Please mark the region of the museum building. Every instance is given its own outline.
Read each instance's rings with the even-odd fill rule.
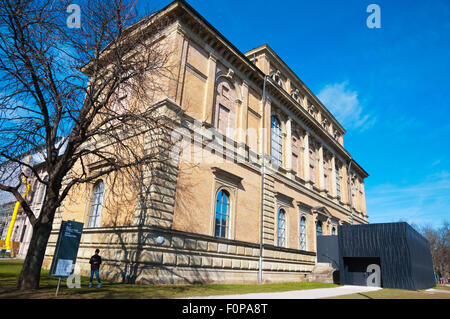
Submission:
[[[176,66],[175,77],[162,82],[166,92],[154,101],[176,125],[175,131],[183,138],[183,155],[202,152],[200,159],[194,155],[194,161],[180,159],[157,167],[143,175],[142,180],[150,187],[144,200],[139,196],[119,209],[121,216],[112,221],[111,213],[104,203],[112,193],[112,185],[106,177],[71,191],[56,214],[44,261],[44,268],[50,266],[62,220],[75,220],[85,223],[76,262],[84,275],[89,272],[89,259],[96,248],[100,249],[103,261],[101,275],[113,280],[143,283],[256,283],[261,267],[263,282],[300,281],[309,280],[317,265],[316,237],[322,235],[336,235],[339,225],[368,224],[365,201],[364,181],[368,174],[344,147],[345,129],[302,81],[266,43],[243,54],[185,1],[175,1],[149,17],[154,21],[165,18],[169,21],[156,37],[175,52],[171,60]],[[137,189],[129,188],[126,193],[139,193]],[[215,151],[205,152],[212,144]]]

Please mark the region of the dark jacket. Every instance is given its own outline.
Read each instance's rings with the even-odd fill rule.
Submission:
[[[99,269],[102,262],[101,257],[98,255],[93,255],[90,259],[89,263],[91,264],[91,269],[94,270]],[[94,263],[95,261],[97,262],[96,264]]]

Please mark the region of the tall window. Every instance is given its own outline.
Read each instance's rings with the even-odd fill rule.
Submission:
[[[282,209],[280,209],[278,213],[278,246],[285,247],[286,241],[286,214],[284,210]]]
[[[300,228],[299,226],[300,232],[300,249],[302,250],[306,250],[306,218],[303,216],[301,216],[300,221]]]
[[[236,95],[233,84],[226,78],[220,77],[217,81],[216,96],[215,119],[215,124],[218,131],[223,135],[228,137],[233,138],[232,134],[233,134],[235,126],[236,114],[236,107],[235,103],[236,99]]]
[[[309,141],[309,154],[310,160],[309,158],[310,172],[310,179],[314,185],[315,183],[316,185],[317,178],[316,169],[317,163],[316,150],[315,145],[313,141]]]
[[[321,221],[317,221],[316,226],[316,235],[318,236],[322,236],[323,232],[322,227],[322,223]]]
[[[324,156],[323,164],[324,172],[324,189],[328,192],[329,192],[330,178],[329,180],[330,172],[329,165],[329,161],[328,157]]]
[[[228,238],[228,226],[230,206],[230,200],[229,195],[225,190],[220,190],[217,195],[216,202],[216,211],[215,224],[215,236],[219,237]]]
[[[296,173],[299,176],[301,176],[301,140],[298,135],[297,133],[293,133],[292,136],[292,168]]]
[[[356,206],[356,178],[354,177],[352,177],[351,182],[351,186],[352,206],[355,210]]]
[[[45,197],[46,191],[46,185],[42,183],[43,184],[40,184],[39,190],[39,194],[38,203],[42,203]],[[45,183],[46,182],[48,181],[48,177],[47,175],[44,179]]]
[[[104,184],[102,180],[96,182],[93,189],[93,193],[89,215],[88,223],[88,227],[98,227],[99,225],[101,211],[102,207],[102,203],[104,190]]]
[[[281,126],[280,122],[275,116],[271,116],[271,154],[275,165],[280,166],[281,166],[282,160],[282,145]]]
[[[340,174],[339,165],[340,164],[336,163],[335,171],[336,177],[336,186],[337,198],[340,199],[341,197],[341,191],[340,187],[341,181]]]
[[[336,235],[336,227],[333,226],[332,231],[332,235]]]

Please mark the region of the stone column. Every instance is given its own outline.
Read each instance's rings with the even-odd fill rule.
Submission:
[[[203,116],[202,121],[210,125],[213,125],[213,121],[212,116],[214,106],[215,82],[216,66],[217,58],[211,53],[208,60],[208,76],[206,84],[206,88],[205,92],[203,110]]]
[[[176,97],[175,102],[176,102],[180,105],[181,105],[182,99],[182,95],[184,82],[186,69],[187,54],[188,52],[189,43],[185,36],[184,32],[182,30],[178,30],[181,36],[179,40],[181,48],[180,66],[179,71],[178,80],[176,88]]]

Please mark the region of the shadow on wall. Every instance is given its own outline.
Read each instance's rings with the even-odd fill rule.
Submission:
[[[134,212],[134,220],[128,227],[122,224],[119,218],[113,218],[113,236],[110,236],[109,243],[111,247],[120,245],[120,251],[117,250],[115,254],[107,264],[111,271],[104,275],[115,281],[131,284],[178,283],[201,284],[211,281],[207,271],[200,271],[201,256],[190,255],[186,248],[186,241],[170,234],[169,229],[156,225],[160,213],[159,206],[163,203],[173,206],[175,198],[175,190],[166,194],[167,188],[162,192],[158,192],[155,198],[155,188],[153,183],[143,183],[145,175],[141,172],[135,186],[142,190],[137,196],[137,208]],[[181,198],[177,201],[178,209],[192,210],[191,203],[186,199],[195,198],[192,193],[195,187],[188,179],[183,179],[183,184],[176,184],[176,191],[183,189]],[[184,226],[192,229],[199,221],[191,214],[185,214],[183,218]],[[118,217],[121,211],[117,210],[113,213]],[[195,246],[188,248],[195,250]]]

